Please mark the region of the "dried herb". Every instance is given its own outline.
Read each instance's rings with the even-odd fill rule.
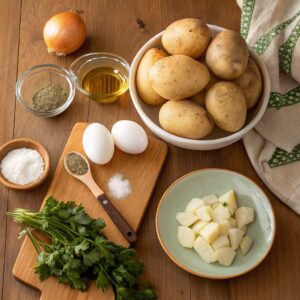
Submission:
[[[12,216],[14,220],[25,225],[25,229],[20,232],[20,236],[28,235],[38,254],[35,270],[42,281],[51,276],[55,277],[62,283],[70,285],[72,288],[84,291],[88,288],[88,283],[90,279],[96,280],[96,286],[104,291],[110,284],[113,286],[117,300],[139,300],[156,299],[156,294],[150,285],[141,283],[138,279],[138,275],[142,274],[144,268],[137,258],[137,254],[135,248],[128,248],[112,243],[104,236],[103,231],[105,224],[102,219],[93,219],[86,213],[83,206],[70,201],[66,203],[57,200],[52,197],[48,197],[45,205],[41,211],[35,212],[18,208],[8,214]],[[50,239],[51,243],[46,243],[34,234],[34,230],[38,230]]]
[[[72,173],[76,175],[84,175],[88,170],[88,166],[85,160],[81,155],[75,153],[71,153],[67,155],[66,162],[68,167],[71,172]]]
[[[63,105],[66,101],[68,97],[68,93],[65,91],[63,87],[58,84],[50,84],[46,86],[41,88],[40,88],[36,91],[35,91],[29,104],[32,109],[42,112],[47,112],[55,109]]]

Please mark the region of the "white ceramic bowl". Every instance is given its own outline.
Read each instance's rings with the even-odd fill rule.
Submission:
[[[136,55],[131,65],[129,79],[129,84],[130,94],[134,105],[138,113],[148,128],[156,135],[167,142],[182,148],[196,150],[211,150],[221,148],[231,144],[239,140],[254,127],[261,119],[267,107],[270,91],[270,82],[267,70],[264,64],[258,55],[248,46],[251,58],[254,59],[260,68],[263,80],[263,89],[261,97],[258,103],[253,109],[249,111],[246,122],[242,129],[232,134],[228,133],[217,128],[216,126],[211,134],[205,138],[200,140],[196,140],[184,138],[169,133],[160,127],[158,117],[160,106],[152,106],[147,104],[142,101],[138,93],[135,81],[137,69],[141,59],[146,51],[154,47],[162,48],[161,39],[163,32],[161,32],[148,41],[139,51]],[[212,25],[208,25],[212,31],[213,36],[224,30],[224,28]]]

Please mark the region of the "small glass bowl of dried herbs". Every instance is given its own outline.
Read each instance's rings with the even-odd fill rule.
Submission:
[[[52,64],[45,64],[39,65],[33,67],[21,74],[16,84],[16,93],[17,99],[25,109],[39,116],[46,117],[53,117],[65,111],[69,107],[73,100],[75,95],[75,87],[69,75],[69,72],[60,66]]]

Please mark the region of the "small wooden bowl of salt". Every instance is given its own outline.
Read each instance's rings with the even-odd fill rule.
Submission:
[[[0,183],[9,188],[19,190],[30,190],[36,188],[46,179],[49,174],[50,168],[50,157],[48,151],[39,143],[29,138],[13,139],[0,147]]]

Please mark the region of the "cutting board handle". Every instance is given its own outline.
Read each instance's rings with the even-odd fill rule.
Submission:
[[[45,285],[45,286],[41,291],[41,293],[40,300],[50,300],[51,298],[52,296],[53,298],[53,291],[51,292],[47,287],[47,285]],[[52,285],[49,286],[52,287]]]
[[[98,202],[99,201],[101,205],[107,213],[111,218],[114,223],[115,223],[122,234],[130,243],[132,243],[136,242],[137,238],[137,236],[133,229],[132,229],[115,207],[113,205],[104,193],[98,196],[97,197]]]

